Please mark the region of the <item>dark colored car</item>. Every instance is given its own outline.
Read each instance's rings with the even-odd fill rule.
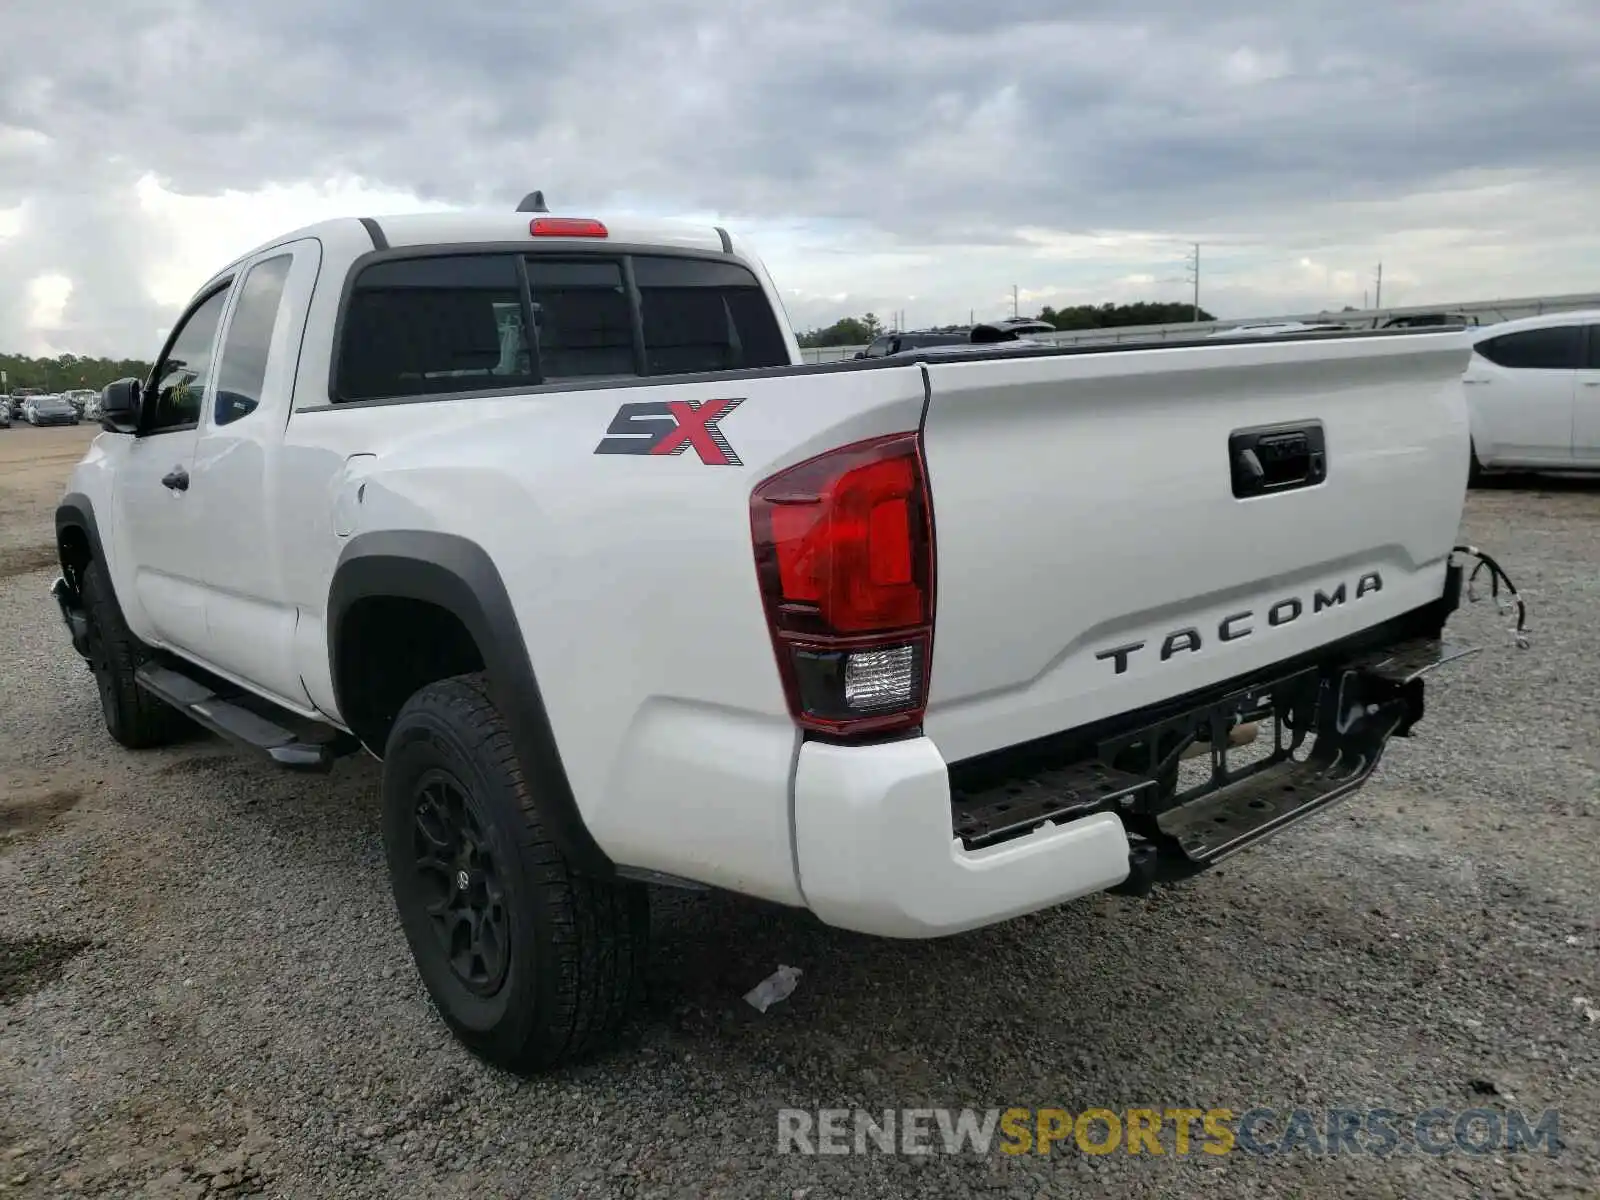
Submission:
[[[67,398],[57,395],[35,397],[31,407],[30,423],[36,426],[61,425],[77,425],[81,418],[76,408]]]
[[[1380,328],[1420,328],[1461,325],[1466,326],[1478,326],[1480,322],[1477,316],[1460,312],[1435,312],[1395,316],[1381,322]]]
[[[877,338],[863,351],[857,353],[856,358],[876,358],[929,349],[1024,340],[1031,334],[1056,331],[1053,325],[1033,319],[1021,318],[979,324],[969,327],[890,333]]]
[[[865,350],[858,353],[856,358],[879,358],[914,350],[938,346],[971,344],[970,331],[965,329],[947,331],[920,331],[884,334],[875,339]]]

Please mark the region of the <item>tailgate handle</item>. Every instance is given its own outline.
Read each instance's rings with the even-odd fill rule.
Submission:
[[[1236,498],[1248,498],[1314,486],[1323,482],[1327,474],[1327,458],[1324,431],[1320,421],[1290,425],[1274,425],[1233,431],[1228,440],[1233,493]]]

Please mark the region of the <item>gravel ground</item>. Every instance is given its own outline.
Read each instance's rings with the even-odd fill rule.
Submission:
[[[484,1067],[456,1045],[430,1010],[392,913],[378,843],[375,764],[347,759],[327,780],[291,776],[234,756],[209,738],[142,755],[115,750],[102,730],[90,676],[72,657],[43,592],[50,575],[29,569],[0,580],[10,650],[0,670],[0,1190],[19,1195],[513,1196],[832,1197],[995,1195],[1189,1196],[1222,1183],[1235,1196],[1593,1196],[1600,1188],[1600,1026],[1575,999],[1599,1003],[1600,658],[1591,648],[1600,593],[1600,487],[1548,485],[1473,493],[1465,532],[1500,557],[1532,599],[1533,650],[1509,651],[1486,604],[1460,615],[1457,626],[1493,648],[1439,676],[1416,740],[1396,744],[1374,784],[1345,806],[1183,886],[1144,900],[1101,897],[941,943],[885,943],[825,929],[806,916],[716,895],[657,894],[650,1000],[623,1049],[579,1070],[523,1081]],[[1330,1107],[1560,1109],[1565,1151],[1558,1156],[1226,1157],[1057,1154],[809,1157],[776,1154],[777,1108],[851,1107]],[[781,962],[804,970],[794,996],[759,1015],[740,996]]]

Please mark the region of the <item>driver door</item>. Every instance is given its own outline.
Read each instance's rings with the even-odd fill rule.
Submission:
[[[198,509],[187,497],[201,414],[211,392],[217,333],[231,290],[232,279],[219,282],[202,294],[180,318],[144,389],[137,434],[116,474],[117,541],[139,612],[148,628],[134,631],[154,644],[203,657],[206,644],[205,593],[195,582],[199,574],[196,558],[205,542],[197,536]]]

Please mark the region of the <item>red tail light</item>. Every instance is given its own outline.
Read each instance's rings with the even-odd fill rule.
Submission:
[[[890,732],[919,725],[925,709],[933,624],[934,554],[931,506],[918,433],[904,433],[859,442],[800,463],[758,484],[752,495],[751,512],[757,571],[781,676],[794,719],[803,728],[842,737]]]
[[[607,238],[608,234],[606,226],[599,220],[556,217],[536,217],[530,221],[530,236],[581,237]]]

